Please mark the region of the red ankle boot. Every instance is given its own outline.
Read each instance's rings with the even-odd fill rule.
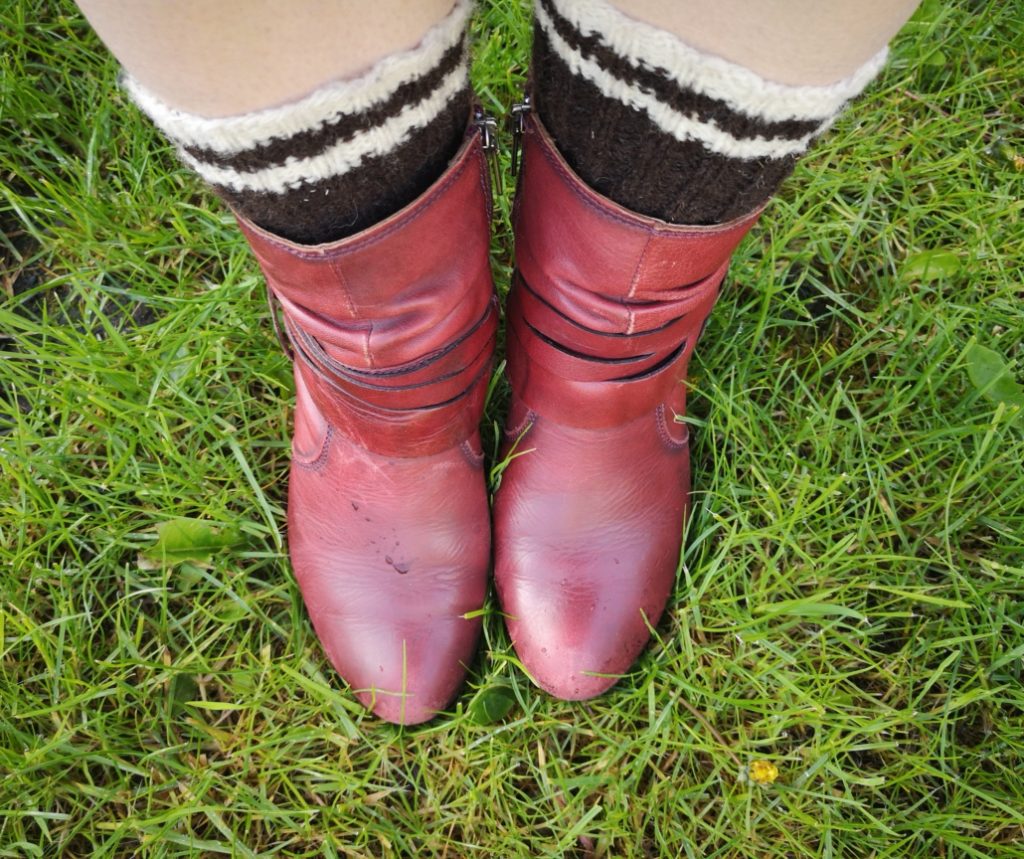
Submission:
[[[479,620],[465,617],[484,603],[490,554],[489,521],[478,428],[489,378],[496,328],[495,303],[488,256],[490,207],[486,160],[476,133],[472,133],[444,175],[416,202],[362,233],[326,245],[302,246],[280,239],[243,220],[241,226],[284,313],[285,326],[294,351],[297,398],[288,506],[288,543],[292,564],[316,632],[334,666],[365,705],[386,720],[408,724],[428,720],[451,701],[462,681],[478,637]]]
[[[561,699],[584,699],[604,692],[625,672],[643,649],[666,604],[677,569],[689,488],[688,431],[678,418],[685,413],[687,362],[717,295],[731,253],[760,212],[714,227],[676,226],[626,210],[589,188],[570,169],[535,116],[525,124],[523,168],[516,212],[516,273],[508,311],[508,366],[514,395],[506,431],[506,449],[518,452],[503,473],[494,508],[496,586],[516,653],[539,685]]]

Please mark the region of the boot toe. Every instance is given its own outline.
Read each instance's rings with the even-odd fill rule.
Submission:
[[[534,553],[525,553],[511,560],[503,553],[495,573],[510,635],[521,662],[538,686],[562,700],[584,700],[606,692],[628,671],[649,640],[650,628],[659,621],[671,584],[673,570],[664,567],[641,570],[615,552],[586,554],[576,553],[571,566],[556,557],[545,560]]]
[[[348,618],[320,616],[317,625],[318,635],[335,670],[344,677],[362,705],[382,719],[396,724],[411,725],[429,721],[445,709],[457,692],[464,676],[467,661],[472,658],[478,632],[476,624],[460,618],[432,624],[391,621],[387,623],[360,624]]]
[[[348,570],[339,576],[337,566],[314,568],[302,565],[300,553],[296,553],[295,569],[311,619],[330,663],[365,707],[389,722],[412,725],[429,720],[444,710],[457,693],[475,650],[480,628],[479,619],[464,617],[482,605],[486,568],[449,571],[462,584],[458,598],[432,591],[431,584],[443,578],[422,569],[420,582],[411,582],[408,588],[380,584],[380,573],[373,572],[374,588],[366,587],[366,580],[358,581]]]
[[[675,579],[688,484],[688,458],[685,446],[666,450],[654,428],[653,416],[643,418],[620,431],[593,431],[564,426],[535,415],[531,427],[522,439],[524,452],[507,465],[495,503],[495,583],[513,645],[523,666],[539,686],[561,700],[580,700],[601,695],[625,674],[644,648],[663,611]]]

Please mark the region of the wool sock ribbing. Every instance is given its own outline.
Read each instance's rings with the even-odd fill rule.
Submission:
[[[718,224],[751,211],[771,197],[810,143],[831,125],[845,104],[865,87],[884,64],[885,50],[849,77],[828,86],[789,86],[768,81],[746,68],[688,46],[675,35],[629,17],[602,0],[535,0],[533,83],[535,107],[570,166],[595,190],[632,210],[678,224]]]
[[[199,117],[170,107],[130,77],[123,82],[134,100],[176,145],[181,159],[198,173],[232,208],[258,225],[282,237],[304,244],[324,243],[361,231],[413,201],[441,175],[463,139],[470,112],[466,34],[472,0],[458,0],[452,12],[428,33],[414,49],[383,58],[361,77],[329,83],[295,102],[247,114],[218,118]]]

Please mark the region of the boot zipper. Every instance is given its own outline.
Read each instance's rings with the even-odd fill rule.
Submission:
[[[492,218],[496,217],[496,208],[494,204],[494,194],[502,194],[502,180],[498,154],[497,120],[477,106],[475,113],[474,124],[479,128],[481,136],[481,148],[487,160],[490,180],[489,185],[489,209]]]
[[[522,141],[525,125],[526,116],[532,108],[530,97],[528,93],[524,93],[523,100],[512,105],[508,122],[512,138],[511,161],[511,173],[512,177],[518,177],[519,165],[522,149]]]

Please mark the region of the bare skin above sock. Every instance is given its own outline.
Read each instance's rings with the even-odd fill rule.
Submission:
[[[870,82],[885,62],[884,50],[850,76],[827,86],[791,86],[768,81],[747,68],[692,48],[675,35],[629,17],[603,0],[535,0],[535,32],[533,71],[535,107],[569,164],[594,189],[632,210],[678,224],[706,225],[725,222],[755,209],[771,197],[813,140],[830,126],[846,104]]]
[[[246,114],[211,119],[172,108],[128,76],[124,84],[135,101],[177,146],[180,155],[231,207],[260,226],[280,236],[303,244],[319,244],[359,232],[413,201],[429,187],[443,171],[463,140],[471,107],[466,36],[471,0],[459,0],[450,14],[413,49],[384,58],[358,78],[330,82],[294,102]]]

